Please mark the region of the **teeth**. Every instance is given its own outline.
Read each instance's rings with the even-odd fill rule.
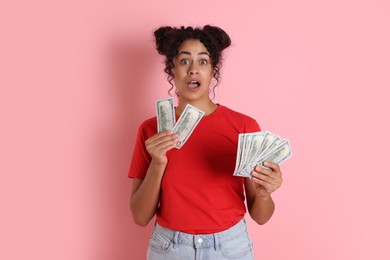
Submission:
[[[197,81],[191,81],[186,85],[191,88],[195,88],[200,86],[200,83]]]

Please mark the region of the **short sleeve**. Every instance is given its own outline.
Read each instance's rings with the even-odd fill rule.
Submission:
[[[261,131],[261,129],[259,125],[256,120],[252,119],[254,118],[249,118],[247,123],[246,132],[249,133],[253,132],[257,132]]]
[[[133,152],[130,167],[128,174],[128,178],[139,178],[143,179],[145,176],[148,168],[151,161],[151,156],[147,151],[145,145],[146,140],[157,132],[156,123],[153,124],[153,118],[142,123],[138,130],[136,141]]]

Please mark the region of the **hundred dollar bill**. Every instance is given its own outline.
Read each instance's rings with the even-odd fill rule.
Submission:
[[[191,105],[187,104],[183,112],[176,123],[173,128],[173,132],[178,135],[178,140],[179,138],[178,145],[174,148],[180,149],[185,143],[203,116],[204,112]]]
[[[245,165],[246,160],[247,160],[250,147],[251,143],[252,135],[250,134],[243,134],[242,143],[243,143],[241,149],[242,149],[240,152],[240,160],[238,170],[239,173]]]
[[[262,166],[260,167],[269,168],[262,165],[264,161],[270,161],[279,164],[288,159],[292,155],[289,141],[267,131],[268,132],[258,132],[242,134],[239,134],[237,150],[236,166],[233,175],[236,176],[247,177],[251,178],[251,173],[256,165]]]
[[[247,150],[245,149],[248,144],[248,134],[246,133],[242,133],[238,135],[237,156],[236,154],[236,164],[235,168],[234,173],[235,176],[239,176],[239,174],[244,166],[244,162],[246,157],[246,152]]]
[[[255,163],[251,163],[255,160],[255,155],[261,147],[264,137],[264,132],[255,132],[251,133],[239,134],[238,139],[236,165],[234,172],[234,175],[239,176],[243,173],[243,169],[247,167],[250,163],[251,164],[255,165]]]
[[[278,136],[273,134],[273,139],[266,149],[260,151],[262,152],[258,154],[256,158],[256,161],[260,161],[263,157],[264,156],[266,155],[276,147],[280,145],[284,140]]]
[[[255,160],[256,162],[258,157],[260,150],[261,152],[261,147],[264,140],[265,134],[262,132],[256,132],[255,134],[254,132],[251,142],[251,144],[246,164],[254,164]]]
[[[241,134],[242,136],[241,141],[239,137],[239,143],[241,142],[243,143],[238,146],[238,152],[236,153],[240,154],[239,165],[239,166],[236,170],[236,172],[241,172],[246,166],[250,164],[254,165],[256,164],[252,162],[256,159],[256,155],[260,149],[263,142],[264,137],[264,133],[260,132],[256,132],[252,133]]]
[[[234,175],[237,175],[239,171],[238,171],[242,165],[241,166],[242,162],[241,158],[243,155],[243,149],[244,143],[243,139],[245,138],[245,134],[239,134],[238,137],[238,144],[237,148],[236,163],[234,173]]]
[[[256,155],[259,156],[260,156],[268,151],[277,137],[276,135],[270,132],[266,131],[265,134],[264,139],[258,154]]]
[[[263,156],[261,160],[257,163],[260,167],[268,168],[263,165],[264,161],[269,161],[278,164],[280,164],[286,160],[291,157],[292,153],[289,140],[284,140],[277,146],[267,154]]]
[[[173,97],[168,97],[170,98],[160,99],[156,101],[156,106],[157,122],[158,132],[164,132],[162,131],[172,130],[174,126],[176,120],[175,116],[174,103]]]

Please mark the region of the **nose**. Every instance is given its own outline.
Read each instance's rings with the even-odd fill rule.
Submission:
[[[199,73],[199,69],[196,63],[192,62],[190,66],[189,67],[188,74],[190,75],[194,75]]]

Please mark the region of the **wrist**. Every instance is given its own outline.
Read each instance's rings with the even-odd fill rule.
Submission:
[[[258,190],[257,188],[256,197],[259,199],[265,201],[272,200],[271,194],[268,192],[263,188],[259,188]]]
[[[166,165],[167,165],[168,161],[167,159],[156,159],[152,158],[150,165],[151,167],[156,168],[161,168],[165,169]]]
[[[152,156],[151,160],[151,164],[159,165],[160,166],[166,166],[167,162],[168,162],[168,158],[165,156],[154,157]]]

